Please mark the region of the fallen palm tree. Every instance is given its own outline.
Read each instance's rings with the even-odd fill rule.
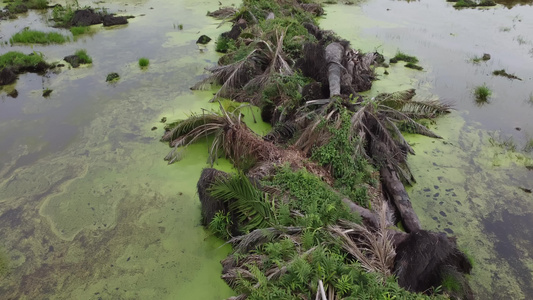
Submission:
[[[374,75],[373,68],[384,60],[378,53],[360,53],[330,32],[321,31],[312,17],[321,11],[315,6],[284,0],[274,1],[246,0],[241,9],[229,16],[234,23],[232,30],[221,35],[217,43],[227,45],[218,66],[209,69],[210,75],[193,89],[219,85],[213,101],[228,98],[241,102],[250,102],[262,108],[261,118],[273,125],[273,131],[264,137],[257,136],[241,121],[243,105],[234,110],[220,106],[220,112],[206,111],[170,125],[163,139],[173,147],[166,159],[171,163],[178,160],[186,147],[192,143],[208,138],[209,159],[211,164],[220,156],[227,157],[240,171],[233,175],[205,168],[197,185],[202,207],[202,222],[215,234],[233,244],[235,252],[223,262],[223,278],[240,295],[231,299],[351,299],[393,297],[404,299],[448,296],[467,299],[472,295],[463,274],[471,272],[471,263],[451,239],[442,234],[423,231],[403,185],[414,181],[407,164],[407,155],[415,152],[403,137],[402,131],[440,138],[417,120],[421,118],[432,118],[447,112],[450,106],[433,101],[422,101],[414,98],[414,89],[369,98],[359,97],[358,92],[370,89]],[[401,223],[405,231],[394,226]],[[423,291],[424,295],[410,293]]]

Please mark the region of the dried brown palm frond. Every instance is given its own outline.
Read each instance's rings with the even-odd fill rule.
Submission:
[[[354,106],[356,110],[351,119],[353,132],[357,132],[361,138],[367,142],[368,147],[366,148],[368,156],[372,158],[377,165],[391,165],[401,176],[405,180],[410,183],[414,180],[412,175],[407,165],[407,154],[414,154],[413,150],[406,140],[398,127],[400,122],[412,132],[435,138],[441,138],[437,134],[433,133],[430,129],[414,120],[411,116],[437,115],[445,112],[449,110],[449,105],[432,103],[430,106],[418,106],[417,102],[413,102],[414,90],[407,90],[390,94],[380,94],[372,100]],[[415,107],[419,107],[420,111],[412,110]],[[407,109],[411,110],[409,112],[403,112]]]
[[[299,137],[294,144],[295,147],[308,155],[313,148],[314,147],[319,147],[328,143],[332,136],[331,132],[325,125],[331,126],[336,129],[339,129],[342,123],[339,113],[339,108],[334,101],[330,101],[316,110],[306,113],[301,114],[296,118],[295,123],[299,125],[300,128],[303,128]]]
[[[370,272],[376,272],[382,274],[384,279],[391,275],[391,271],[394,266],[395,251],[387,229],[387,206],[384,202],[379,213],[379,228],[375,231],[371,231],[364,226],[354,223],[346,221],[341,221],[339,225],[329,226],[328,229],[333,236],[340,238],[342,247],[359,261],[364,269]]]
[[[212,74],[200,82],[194,85],[191,89],[194,90],[200,90],[209,88],[213,84],[220,84],[222,85],[213,98],[211,102],[220,97],[231,98],[233,92],[234,93],[250,81],[251,77],[261,74],[261,54],[257,49],[253,49],[247,56],[234,63],[222,66],[218,66],[207,70],[212,73]]]
[[[223,109],[221,104],[221,113],[210,111],[199,114],[195,114],[187,119],[175,123],[173,128],[168,131],[163,138],[164,141],[169,141],[174,148],[167,156],[165,160],[169,161],[169,164],[181,159],[181,155],[184,148],[202,138],[213,137],[213,141],[209,147],[209,158],[212,165],[219,156],[219,154],[223,154],[237,165],[253,163],[255,161],[283,161],[281,150],[271,143],[265,141],[258,135],[249,130],[241,120],[240,108],[232,112],[228,112]]]
[[[221,84],[220,88],[211,100],[212,102],[220,97],[230,98],[242,101],[248,101],[257,105],[257,97],[249,97],[250,94],[261,95],[262,90],[271,80],[272,74],[292,75],[293,71],[282,49],[285,32],[278,33],[276,30],[274,38],[260,39],[253,41],[250,52],[243,58],[236,62],[229,64],[208,69],[212,74],[192,87],[191,89],[196,90],[205,89],[214,84]],[[253,93],[246,93],[249,91],[253,91]]]

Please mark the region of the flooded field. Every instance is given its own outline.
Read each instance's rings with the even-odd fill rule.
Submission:
[[[205,49],[194,44],[202,33],[214,38],[229,27],[205,16],[207,11],[219,7],[214,1],[119,1],[108,2],[80,2],[80,6],[105,7],[111,12],[135,16],[129,24],[108,28],[95,25],[88,34],[61,46],[12,46],[2,43],[24,27],[49,31],[68,32],[50,28],[49,12],[31,11],[15,20],[0,21],[0,55],[9,51],[42,52],[48,62],[57,61],[83,47],[93,59],[93,64],[75,69],[66,67],[46,75],[24,74],[14,84],[0,89],[0,250],[10,261],[10,271],[0,282],[0,295],[6,299],[220,299],[231,296],[232,292],[220,278],[220,261],[230,250],[199,225],[200,211],[195,188],[201,169],[206,166],[207,148],[201,144],[190,147],[182,162],[169,166],[162,159],[170,149],[158,142],[163,130],[162,117],[171,121],[208,107],[209,92],[192,92],[188,89],[201,77],[204,67],[217,63],[213,40]],[[476,264],[471,280],[479,299],[521,299],[533,297],[533,261],[529,252],[533,247],[533,195],[533,162],[528,144],[533,136],[533,39],[533,9],[530,5],[457,10],[444,1],[422,1],[414,2],[373,0],[356,5],[328,5],[322,27],[334,30],[364,51],[378,51],[391,58],[399,50],[418,57],[424,71],[414,71],[397,64],[388,69],[389,75],[381,75],[369,95],[415,87],[419,96],[453,102],[456,111],[440,119],[432,127],[445,139],[435,140],[413,136],[409,137],[417,153],[410,162],[418,183],[409,190],[424,228],[456,234],[459,244],[474,257]],[[474,87],[484,84],[493,91],[488,103],[476,103],[473,94]],[[492,71],[502,68],[523,80],[493,76]],[[116,71],[121,77],[117,83],[105,83],[106,75]],[[151,59],[148,68],[140,69],[137,60],[143,56]],[[485,53],[491,54],[491,60],[474,62]],[[230,169],[228,162],[220,161],[217,168]],[[48,98],[41,97],[44,89],[53,90]],[[9,96],[16,89],[18,97]]]
[[[196,193],[196,182],[202,167],[206,166],[207,150],[200,145],[189,149],[191,153],[178,165],[169,166],[162,160],[170,148],[158,142],[164,125],[159,121],[164,117],[173,120],[206,106],[206,93],[190,93],[189,88],[202,73],[205,66],[214,63],[218,58],[213,44],[201,51],[195,42],[200,33],[215,36],[227,28],[204,16],[212,4],[192,1],[148,1],[124,1],[102,4],[114,11],[135,16],[128,25],[106,28],[96,25],[91,27],[92,32],[75,41],[59,46],[2,46],[0,53],[15,50],[24,52],[41,51],[49,62],[57,61],[83,47],[93,59],[93,64],[75,69],[67,67],[43,77],[33,74],[22,74],[14,85],[4,87],[0,94],[0,240],[2,250],[9,259],[11,272],[1,281],[0,290],[3,299],[223,299],[233,293],[220,278],[221,267],[219,262],[229,251],[199,225],[199,206]],[[0,21],[2,41],[27,25],[33,29],[52,30],[45,25],[49,16],[41,12],[30,12],[13,21]],[[106,83],[106,75],[111,72],[118,72],[122,78],[114,84]],[[141,70],[137,62],[140,57],[150,58],[149,68]],[[48,98],[42,98],[43,89],[54,90]],[[16,98],[7,96],[14,88],[19,92]],[[79,5],[97,6],[90,1]]]

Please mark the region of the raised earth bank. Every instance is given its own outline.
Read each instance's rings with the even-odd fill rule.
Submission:
[[[183,147],[208,139],[211,164],[223,155],[232,162],[237,171],[230,174],[210,168],[204,170],[197,186],[202,206],[202,222],[214,233],[234,245],[233,251],[223,262],[223,278],[238,294],[234,299],[367,299],[474,298],[465,276],[472,270],[472,262],[457,246],[454,238],[442,233],[425,231],[413,209],[404,185],[412,183],[413,177],[406,163],[407,155],[415,152],[403,137],[403,131],[440,138],[420,122],[449,112],[449,107],[437,101],[420,101],[413,89],[384,94],[369,98],[358,94],[371,88],[376,66],[387,67],[386,59],[378,53],[362,53],[332,32],[320,30],[316,21],[323,11],[319,4],[288,1],[244,0],[239,10],[227,6],[209,14],[233,23],[231,30],[220,35],[216,42],[217,51],[225,53],[204,80],[195,85],[193,89],[217,88],[211,101],[218,102],[218,109],[205,111],[167,125],[163,141],[168,141],[173,149],[166,158],[170,164],[181,159]],[[257,135],[242,121],[245,114],[254,114],[249,105],[260,107],[262,120],[272,125],[272,131],[264,136]],[[403,61],[417,70],[415,58],[405,55],[390,62]]]

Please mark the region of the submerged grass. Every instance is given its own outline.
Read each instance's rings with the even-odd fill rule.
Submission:
[[[62,44],[70,40],[69,38],[59,33],[53,32],[48,32],[48,33],[40,31],[27,29],[13,35],[10,39],[11,44],[19,43],[26,44],[51,44],[53,43],[58,44]]]

